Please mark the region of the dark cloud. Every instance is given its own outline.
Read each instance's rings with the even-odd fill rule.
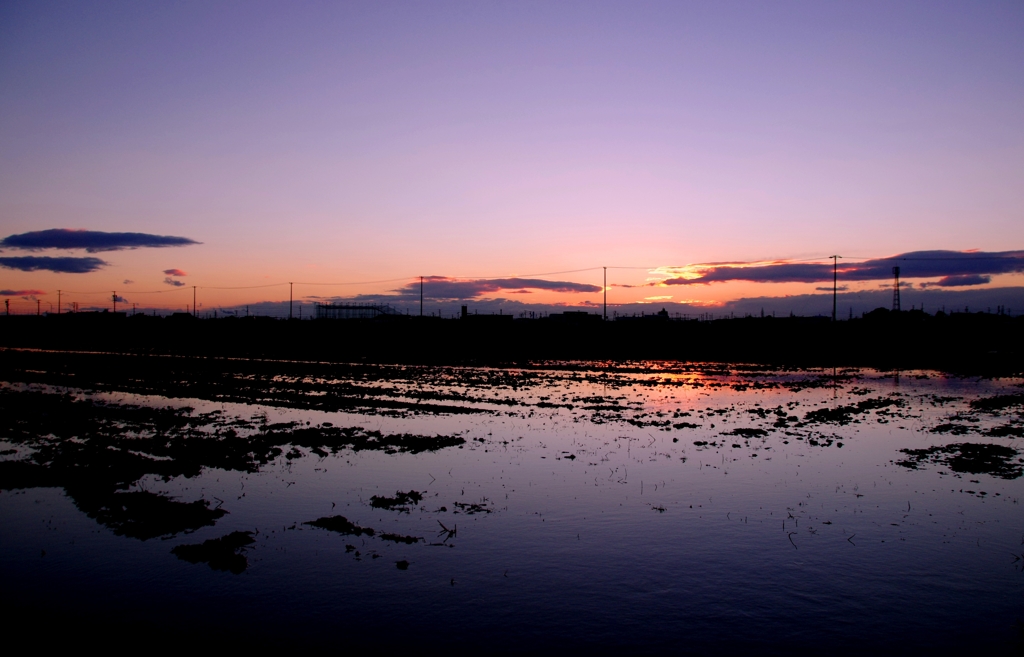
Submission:
[[[180,269],[172,268],[173,269],[164,270],[163,273],[168,276],[182,277],[187,276],[187,273]]]
[[[926,283],[921,286],[929,287],[933,286],[942,287],[960,287],[980,285],[986,284],[991,282],[991,277],[986,275],[969,274],[964,275],[946,276],[933,283]]]
[[[117,303],[127,303],[127,299],[123,297],[118,295],[115,295],[111,298]]]
[[[90,273],[110,264],[100,259],[93,257],[56,257],[22,256],[20,257],[0,257],[0,267],[25,271],[51,271],[59,273]]]
[[[832,265],[801,263],[779,263],[778,264],[747,266],[719,266],[698,270],[699,278],[674,278],[663,281],[667,285],[679,285],[706,284],[715,282],[738,281],[769,282],[777,283],[790,282],[802,282],[811,283],[831,280],[833,276]]]
[[[832,292],[834,287],[816,287],[815,290],[819,291],[828,292]],[[835,287],[835,291],[840,292],[844,292],[848,290],[848,286],[843,285]]]
[[[966,251],[920,251],[900,254],[891,257],[858,262],[839,262],[838,277],[845,281],[864,281],[888,279],[892,277],[892,268],[899,265],[901,278],[925,278],[942,277],[950,280],[949,285],[976,285],[981,283],[954,283],[960,277],[989,275],[1024,272],[1024,251],[990,252]],[[746,265],[742,263],[704,266],[694,270],[696,278],[672,278],[663,282],[668,285],[684,285],[731,281],[743,281],[773,283],[799,282],[816,283],[832,281],[833,275],[833,264],[779,262],[765,265]]]
[[[840,275],[849,280],[877,280],[891,277],[893,266],[900,266],[900,278],[924,278],[961,276],[970,274],[979,275],[988,275],[1024,272],[1024,251],[989,252],[971,251],[921,251],[897,255],[890,258],[871,260],[845,267],[840,260]]]
[[[20,290],[6,289],[2,289],[0,292],[0,296],[27,296],[46,295],[45,291],[33,289]]]
[[[135,281],[134,280],[126,279],[123,282],[124,285],[130,285],[135,283]]]
[[[183,282],[169,277],[166,277],[163,282],[168,285],[176,287],[181,287],[187,285]]]
[[[592,293],[601,291],[601,286],[562,281],[553,281],[537,279],[512,278],[504,279],[456,279],[436,277],[424,277],[423,293],[425,298],[434,299],[472,299],[485,294],[493,294],[506,289],[516,294],[522,294],[535,289],[567,293]],[[395,291],[400,298],[418,298],[420,293],[420,282],[416,280]]]
[[[48,229],[9,236],[0,242],[0,247],[14,248],[28,250],[57,249],[85,249],[88,253],[148,247],[156,248],[193,245],[199,242],[183,237],[153,235],[144,233],[120,232],[108,232],[84,230],[58,229]]]

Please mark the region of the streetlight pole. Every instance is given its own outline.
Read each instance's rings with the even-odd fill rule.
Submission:
[[[289,281],[290,290],[289,295],[289,319],[291,320],[293,317],[293,283]]]
[[[607,321],[607,267],[603,267],[603,273],[604,277],[603,284],[603,296],[604,294],[603,309],[604,321]]]

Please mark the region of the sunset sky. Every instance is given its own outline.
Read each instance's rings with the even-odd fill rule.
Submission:
[[[517,308],[601,303],[602,267],[609,266],[609,302],[722,308],[741,299],[824,294],[820,267],[839,253],[846,292],[877,291],[889,284],[890,256],[915,253],[899,263],[913,289],[978,293],[1024,307],[1024,2],[720,2],[587,2],[3,3],[0,10],[0,237],[0,289],[21,312],[62,299],[102,307],[113,293],[146,308],[184,309],[196,285],[203,309],[288,300],[288,280],[299,298],[410,296],[421,275],[433,277],[427,296],[435,309],[468,301]],[[70,243],[63,238],[65,229],[89,231]]]

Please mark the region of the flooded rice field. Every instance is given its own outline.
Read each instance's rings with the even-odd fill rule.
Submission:
[[[176,361],[128,365],[93,356],[72,360],[24,353],[6,365],[0,390],[0,570],[7,598],[61,618],[102,617],[109,628],[140,622],[180,636],[217,634],[270,642],[427,651],[608,652],[752,650],[771,653],[972,649],[1018,651],[1024,626],[1024,388],[1020,379],[963,378],[929,371],[799,370],[674,363],[536,363],[520,369],[220,362],[202,368]]]

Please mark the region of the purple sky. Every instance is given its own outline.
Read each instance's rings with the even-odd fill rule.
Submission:
[[[185,237],[198,245],[102,253],[106,266],[86,274],[0,269],[2,288],[105,290],[162,290],[184,297],[163,272],[174,267],[190,274],[171,280],[204,286],[209,304],[287,298],[287,287],[245,292],[212,289],[292,280],[314,282],[372,281],[414,276],[507,277],[618,264],[642,268],[616,271],[618,302],[659,295],[705,302],[814,291],[814,284],[731,283],[644,288],[650,269],[708,262],[799,260],[838,253],[855,259],[926,250],[1012,251],[1024,248],[1024,8],[1021,2],[570,3],[56,3],[0,4],[0,237],[62,227]],[[404,286],[392,282],[342,288],[305,288],[300,294],[378,294]],[[599,293],[537,290],[537,299],[596,302]],[[600,272],[558,278],[589,288],[601,285]],[[988,286],[1020,285],[1020,274],[993,277]],[[55,251],[38,257],[84,256],[85,252]],[[3,258],[34,255],[4,248]]]

